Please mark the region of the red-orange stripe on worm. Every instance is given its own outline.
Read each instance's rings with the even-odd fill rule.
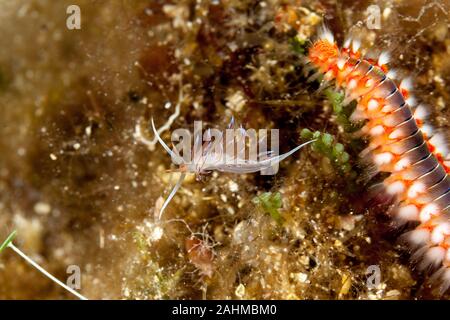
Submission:
[[[411,245],[418,249],[413,257],[421,260],[420,266],[424,268],[429,266],[439,268],[434,277],[442,280],[442,290],[447,290],[450,286],[450,183],[448,162],[450,158],[442,137],[430,134],[430,128],[423,122],[424,109],[420,106],[413,111],[410,105],[413,101],[410,96],[408,80],[398,85],[388,76],[387,57],[384,53],[378,61],[363,58],[359,50],[359,42],[355,41],[351,47],[351,40],[340,50],[329,30],[324,29],[318,40],[313,43],[308,52],[307,63],[316,67],[317,71],[323,74],[326,81],[334,81],[337,87],[345,91],[346,101],[357,100],[357,107],[351,119],[363,119],[368,120],[360,132],[369,138],[369,145],[363,154],[375,164],[379,171],[391,173],[383,182],[388,193],[394,195],[399,204],[395,216],[402,221],[415,221],[419,224],[414,230],[405,235]]]

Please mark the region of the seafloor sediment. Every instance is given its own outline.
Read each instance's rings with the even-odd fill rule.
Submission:
[[[14,228],[19,232],[15,243],[57,277],[65,279],[67,266],[78,265],[82,271],[81,293],[92,299],[424,299],[449,298],[437,294],[435,286],[409,262],[409,251],[396,241],[402,231],[390,224],[389,207],[370,204],[365,197],[372,182],[364,178],[366,169],[357,156],[364,144],[349,134],[326,95],[317,91],[316,83],[307,83],[300,60],[301,52],[324,19],[339,41],[350,33],[362,36],[363,47],[391,51],[393,67],[402,75],[412,75],[418,100],[431,106],[431,123],[444,132],[448,131],[450,70],[450,3],[443,1],[308,1],[293,0],[241,1],[78,1],[81,11],[81,30],[66,29],[66,8],[72,1],[17,0],[0,3],[0,223],[2,239]],[[169,193],[179,174],[166,171],[175,167],[161,146],[143,143],[144,139],[154,139],[148,122],[152,116],[159,128],[173,118],[170,129],[160,134],[168,142],[173,128],[189,128],[197,119],[212,127],[224,128],[233,116],[248,128],[280,128],[280,148],[283,153],[302,142],[300,132],[305,128],[329,133],[349,153],[349,170],[343,170],[317,149],[305,148],[282,162],[277,175],[211,173],[197,181],[190,175],[167,209],[161,222],[156,219],[156,207]],[[6,249],[0,257],[0,299],[49,299],[72,298]],[[281,195],[281,203],[272,212],[253,199],[266,192]],[[380,29],[367,27],[367,8],[375,4],[380,10]],[[369,266],[378,266],[382,280],[374,287],[367,285]]]

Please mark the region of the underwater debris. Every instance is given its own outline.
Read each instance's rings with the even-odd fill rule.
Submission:
[[[178,100],[175,106],[175,110],[173,114],[169,116],[169,117],[166,123],[156,130],[157,133],[160,134],[170,129],[172,125],[180,115],[180,111],[181,105],[184,100],[183,85],[181,76],[180,75],[179,86],[179,93]],[[135,131],[133,135],[136,140],[148,147],[150,151],[154,150],[158,140],[157,135],[151,140],[147,139],[144,134],[142,128],[142,124],[143,120],[139,118],[139,120],[135,127]]]
[[[213,275],[214,269],[214,252],[208,242],[199,238],[195,236],[191,236],[185,240],[185,245],[186,251],[188,254],[189,260],[194,266],[200,270],[201,274],[210,277]]]
[[[131,282],[124,284],[122,291],[123,296],[127,299],[137,299],[141,300],[148,299],[167,299],[181,293],[179,292],[178,286],[182,279],[184,272],[184,268],[183,267],[173,270],[168,269],[160,266],[160,264],[148,255],[148,247],[139,248],[140,255],[130,263],[126,272],[131,273],[136,275]]]

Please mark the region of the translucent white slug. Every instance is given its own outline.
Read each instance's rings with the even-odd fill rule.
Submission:
[[[248,136],[245,130],[241,127],[237,129],[233,139],[227,142],[225,133],[221,132],[219,139],[215,139],[213,142],[209,141],[205,142],[201,147],[200,152],[194,152],[193,157],[191,157],[192,161],[187,162],[181,157],[177,151],[171,150],[158,134],[152,117],[151,121],[153,130],[159,142],[169,154],[180,166],[176,171],[181,172],[179,179],[162,206],[159,212],[159,218],[160,220],[165,209],[180,187],[187,173],[194,173],[198,175],[210,172],[215,170],[217,171],[233,173],[252,173],[269,169],[302,148],[315,140],[308,141],[281,155],[273,155],[272,151],[261,152],[257,155],[256,159],[252,159],[246,156],[245,147],[245,140]],[[232,118],[228,128],[234,128],[234,119]],[[234,149],[235,144],[241,148],[237,150]],[[200,143],[197,139],[194,144]],[[210,135],[208,130],[206,135]],[[233,150],[233,153],[228,151]]]

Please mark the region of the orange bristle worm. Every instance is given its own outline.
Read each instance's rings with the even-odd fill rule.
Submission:
[[[414,108],[415,100],[410,93],[412,82],[408,78],[399,83],[395,82],[388,67],[389,57],[388,53],[382,53],[377,60],[364,58],[360,50],[360,40],[347,40],[342,49],[338,46],[329,30],[323,27],[317,40],[313,42],[305,59],[307,64],[314,67],[317,71],[314,78],[320,73],[325,81],[334,81],[337,88],[342,89],[345,93],[345,103],[356,99],[357,105],[351,120],[366,120],[360,132],[361,136],[367,137],[369,144],[361,154],[375,164],[378,171],[391,174],[383,182],[385,191],[395,197],[396,209],[394,215],[396,220],[402,223],[415,222],[417,227],[408,233],[403,237],[417,250],[412,259],[420,261],[418,267],[438,270],[431,279],[441,279],[441,290],[446,291],[450,286],[450,180],[448,176],[450,156],[444,138],[438,134],[434,134],[432,128],[426,123],[427,109],[421,105]]]

